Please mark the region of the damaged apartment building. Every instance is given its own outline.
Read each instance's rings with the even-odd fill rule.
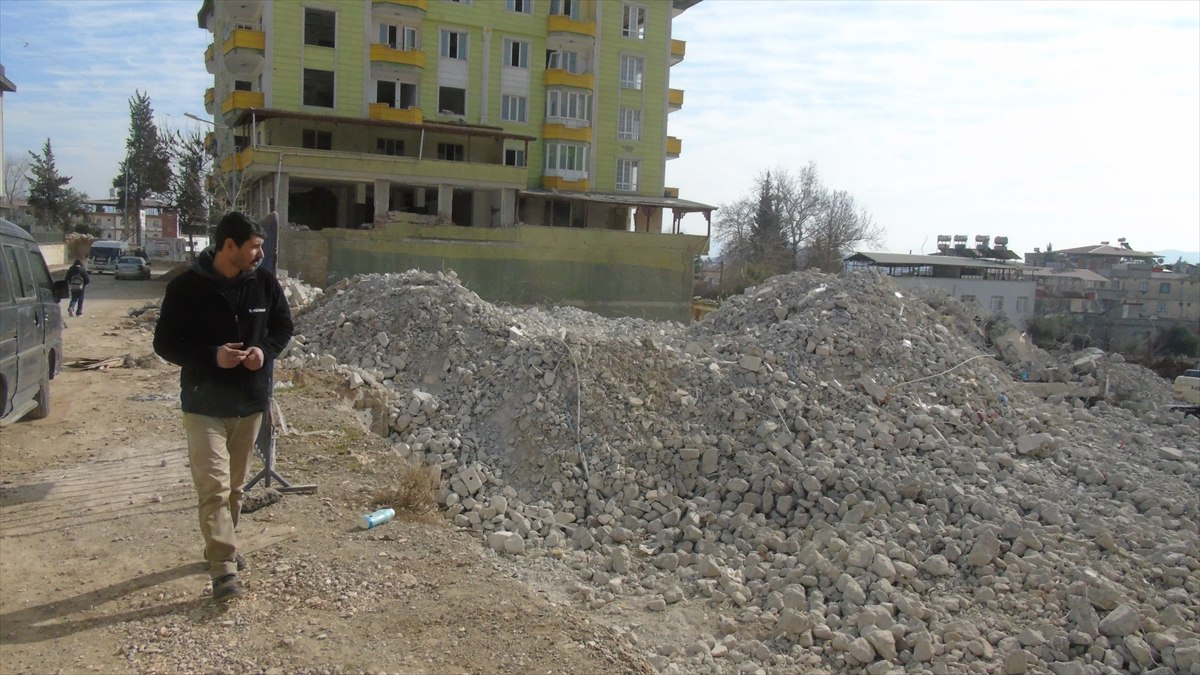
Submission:
[[[668,134],[668,116],[683,106],[683,91],[670,87],[670,68],[684,59],[685,43],[672,37],[672,19],[700,0],[629,2],[612,0],[364,0],[312,3],[273,0],[204,0],[197,21],[214,36],[204,58],[215,85],[206,92],[206,109],[215,119],[209,146],[216,158],[213,192],[253,214],[277,211],[281,221],[314,230],[353,230],[406,219],[480,229],[533,227],[683,237],[667,246],[673,259],[686,240],[688,283],[692,258],[707,247],[707,237],[681,234],[681,217],[695,211],[709,218],[713,207],[679,198],[677,190],[664,186],[666,161],[680,156],[682,141]],[[660,238],[555,240],[552,249],[590,248],[599,260],[644,259]],[[325,282],[354,271],[377,271],[370,259],[353,271],[343,262],[327,261]],[[455,266],[470,281],[470,263]],[[288,265],[286,244],[279,263]]]

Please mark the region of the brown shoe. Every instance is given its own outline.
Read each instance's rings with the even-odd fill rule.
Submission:
[[[215,601],[224,602],[244,596],[244,590],[238,581],[236,574],[229,574],[213,580],[213,589],[212,596]]]
[[[248,567],[248,562],[246,558],[241,553],[236,553],[235,556],[236,568],[238,572],[245,571]]]

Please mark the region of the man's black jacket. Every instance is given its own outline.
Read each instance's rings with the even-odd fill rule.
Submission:
[[[262,268],[226,280],[214,271],[212,248],[200,253],[193,267],[168,283],[154,337],[154,351],[168,361],[181,366],[181,401],[182,411],[216,417],[241,417],[266,410],[269,404],[271,375],[274,361],[292,337],[293,325],[288,305],[275,275]],[[258,346],[266,358],[263,368],[253,372],[241,364],[228,370],[217,366],[216,351],[221,344],[243,342],[242,349]]]

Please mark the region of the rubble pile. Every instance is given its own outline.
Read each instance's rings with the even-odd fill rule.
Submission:
[[[521,309],[490,305],[446,274],[410,273],[358,276],[330,289],[297,318],[298,336],[282,365],[340,369],[399,453],[439,466],[447,480],[440,499],[457,524],[476,530],[493,549],[514,555],[549,550],[570,560],[580,571],[579,600],[596,609],[621,598],[658,613],[680,603],[705,602],[723,614],[712,635],[655,645],[655,664],[666,671],[763,672],[776,669],[884,672],[1200,672],[1199,424],[1165,408],[1170,392],[1154,373],[1100,353],[1088,355],[1070,377],[1113,380],[1141,409],[1030,392],[1019,372],[1058,368],[1054,358],[1013,338],[1010,326],[982,325],[956,300],[922,292],[913,297],[879,275],[794,273],[746,292],[692,326],[600,317],[574,309]]]

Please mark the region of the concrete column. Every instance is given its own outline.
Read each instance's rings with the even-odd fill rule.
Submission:
[[[386,215],[387,212],[391,210],[390,190],[391,182],[385,179],[378,179],[374,181],[374,216],[376,220]]]
[[[437,189],[438,190],[437,197],[437,215],[441,216],[443,215],[448,218],[452,217],[453,198],[453,187],[448,185],[439,185]]]
[[[422,210],[426,205],[426,189],[423,187],[418,187],[414,189],[414,206]]]
[[[499,225],[502,227],[510,227],[516,224],[517,220],[517,200],[516,189],[501,189],[500,202],[500,221]]]
[[[289,223],[289,198],[289,173],[281,173],[279,176],[279,196],[274,210],[278,213],[279,220],[281,227]]]

